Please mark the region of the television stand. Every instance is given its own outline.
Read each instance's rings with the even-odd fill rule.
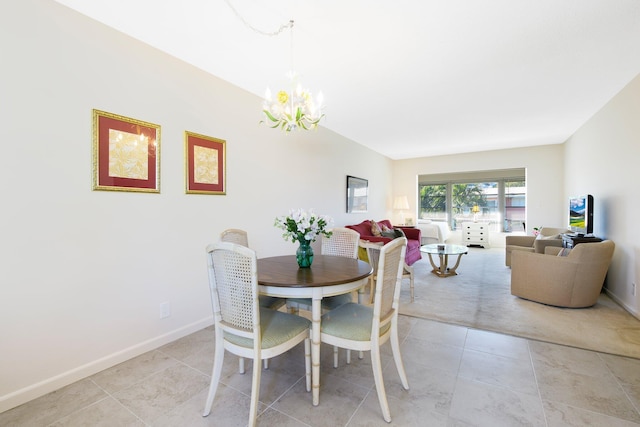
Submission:
[[[603,239],[596,237],[592,235],[572,234],[567,233],[562,235],[562,244],[563,248],[568,248],[570,249],[581,243],[594,243],[601,242]]]

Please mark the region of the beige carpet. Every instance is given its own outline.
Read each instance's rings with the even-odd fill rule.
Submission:
[[[603,293],[595,306],[585,309],[566,309],[548,306],[521,299],[510,294],[510,269],[504,265],[504,248],[469,248],[469,253],[463,256],[458,271],[459,275],[446,278],[439,278],[430,273],[431,268],[427,256],[415,264],[415,302],[411,303],[408,282],[404,280],[401,295],[400,313],[407,315],[543,341],[625,356],[640,358],[640,321],[634,317]]]

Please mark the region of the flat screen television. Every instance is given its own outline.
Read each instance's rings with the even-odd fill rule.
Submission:
[[[571,197],[569,201],[569,227],[574,233],[583,234],[593,234],[593,199],[592,195],[582,195],[584,196]]]

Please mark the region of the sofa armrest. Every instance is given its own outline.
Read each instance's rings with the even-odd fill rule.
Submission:
[[[511,262],[511,294],[517,296],[546,304],[558,306],[570,306],[572,297],[575,278],[579,264],[567,257],[561,257],[522,251],[513,251]]]
[[[395,228],[401,228],[405,235],[408,240],[416,240],[420,242],[421,242],[421,229],[416,227],[404,227],[400,226]]]
[[[537,253],[544,254],[545,252],[545,248],[549,246],[556,247],[562,247],[562,239],[536,239],[534,242],[534,251]]]
[[[505,244],[508,246],[513,245],[511,246],[516,246],[533,247],[536,237],[534,236],[510,235],[505,237]]]
[[[560,246],[561,247],[555,246],[546,246],[544,249],[544,253],[545,255],[549,255],[558,256],[558,255],[563,248]]]

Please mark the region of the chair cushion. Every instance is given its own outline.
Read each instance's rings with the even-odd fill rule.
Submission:
[[[261,348],[266,349],[271,348],[279,345],[291,339],[306,329],[311,328],[311,322],[307,319],[303,317],[268,309],[260,306],[260,319],[262,339]],[[249,348],[253,348],[253,340],[248,338],[238,336],[226,331],[223,335],[227,341],[242,347]]]
[[[282,298],[263,295],[259,295],[259,306],[267,308],[276,309],[280,307],[286,303],[286,300]]]
[[[352,297],[350,293],[346,293],[348,294],[344,294],[328,297],[326,297],[321,300],[322,309],[327,310],[332,310],[344,304],[348,303],[352,301]],[[307,306],[310,312],[312,304],[312,298],[290,298],[286,301],[298,303],[296,304]]]
[[[345,339],[356,341],[369,341],[371,338],[371,330],[373,319],[373,309],[372,307],[354,303],[347,303],[323,315],[321,322],[321,332],[330,335]],[[380,331],[381,334],[385,333],[392,325],[388,322]]]

